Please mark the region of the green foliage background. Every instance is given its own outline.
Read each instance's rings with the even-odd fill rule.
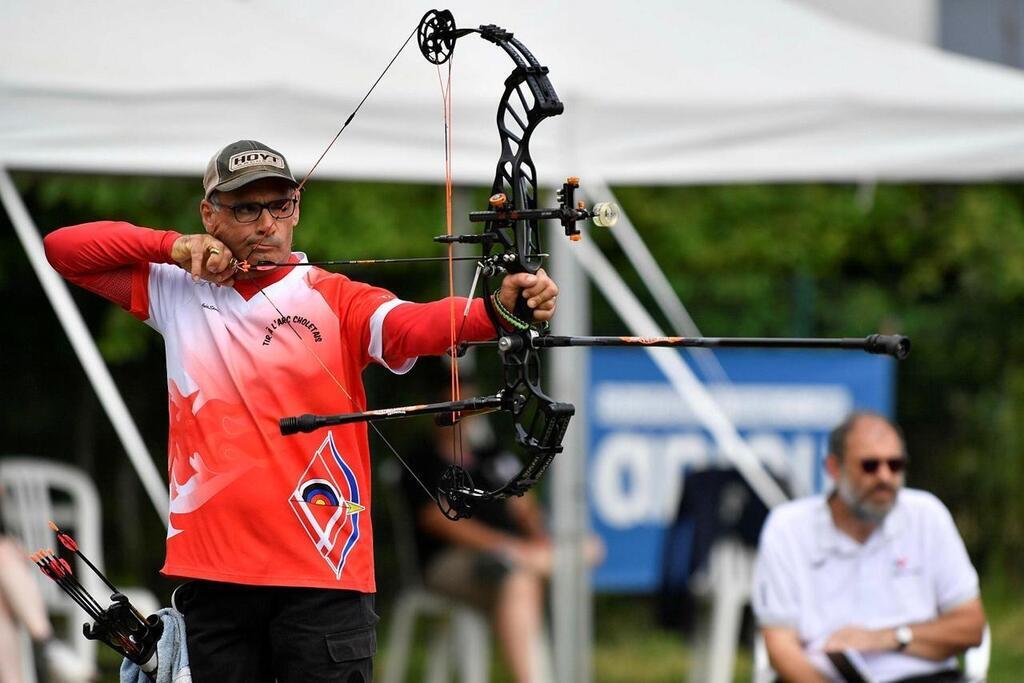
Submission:
[[[977,563],[989,570],[1019,578],[1024,541],[1022,492],[1024,385],[1024,190],[1011,185],[850,187],[794,185],[620,190],[622,203],[672,279],[673,284],[706,334],[859,336],[874,331],[907,333],[915,344],[910,360],[898,366],[898,420],[905,426],[912,459],[911,483],[934,490],[952,507]]]
[[[616,188],[617,196],[705,334],[859,336],[878,331],[907,333],[915,345],[910,359],[898,366],[898,419],[906,429],[912,457],[911,484],[933,490],[951,506],[977,566],[1000,595],[1020,595],[1024,567],[1024,188],[1008,184],[976,185],[803,185]],[[0,288],[9,307],[1,360],[8,387],[0,400],[6,451],[31,453],[78,463],[93,472],[105,492],[106,538],[115,541],[107,563],[132,580],[154,575],[162,559],[162,528],[142,496],[120,448],[15,239],[0,243]],[[443,231],[443,191],[437,187],[319,182],[308,187],[296,241],[313,259],[437,254],[429,238]],[[96,177],[20,174],[16,180],[41,231],[101,218],[190,232],[198,231],[199,184],[196,179]],[[74,293],[154,454],[163,454],[167,434],[162,349],[158,336],[116,308],[80,291]],[[438,267],[352,271],[351,276],[387,286],[409,300],[442,296],[445,280]],[[384,405],[402,391],[423,396],[413,377],[404,384],[370,373],[371,404]],[[599,333],[622,329],[611,309],[595,294],[594,330]],[[638,292],[641,284],[606,235],[596,237]],[[389,583],[387,559],[377,568],[383,595]]]

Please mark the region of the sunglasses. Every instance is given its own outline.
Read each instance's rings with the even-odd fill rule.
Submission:
[[[871,474],[877,472],[881,464],[885,462],[891,473],[898,474],[904,471],[907,465],[907,457],[893,457],[891,458],[866,458],[860,461],[860,465],[864,473]]]

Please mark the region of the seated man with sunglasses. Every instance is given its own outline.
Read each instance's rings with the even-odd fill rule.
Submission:
[[[831,493],[789,502],[772,510],[761,535],[753,591],[753,606],[763,633],[771,664],[782,680],[798,682],[844,680],[829,659],[853,649],[872,681],[961,681],[954,656],[981,642],[985,618],[979,595],[978,578],[949,512],[935,496],[923,491],[903,488],[907,454],[900,429],[881,415],[855,411],[831,432],[826,468],[835,485]]]

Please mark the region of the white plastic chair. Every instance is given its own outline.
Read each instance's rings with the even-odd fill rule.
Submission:
[[[986,622],[983,632],[982,641],[978,646],[969,649],[964,653],[963,672],[970,683],[986,683],[991,656],[991,631],[989,626]]]
[[[462,683],[484,683],[488,680],[490,657],[490,629],[485,615],[473,608],[428,590],[423,585],[412,530],[412,515],[405,500],[398,494],[401,471],[394,461],[385,461],[378,469],[383,486],[383,498],[391,514],[394,545],[403,586],[395,602],[391,618],[382,683],[402,683],[405,679],[417,620],[423,617],[440,618],[445,622],[431,632],[426,679],[427,683],[446,683],[455,674]]]
[[[481,612],[418,586],[411,585],[403,588],[396,601],[392,613],[383,683],[401,683],[405,678],[417,620],[422,617],[439,617],[445,621],[432,631],[428,647],[429,654],[425,680],[429,683],[444,683],[451,680],[453,673],[461,683],[485,683],[488,679],[490,656],[490,632],[487,620]]]
[[[447,683],[454,677],[462,683],[484,683],[490,679],[489,672],[491,657],[491,631],[487,615],[475,608],[424,587],[414,539],[412,514],[405,500],[399,493],[400,467],[394,460],[382,462],[378,469],[383,488],[383,498],[391,514],[394,545],[403,587],[395,601],[388,636],[383,683],[402,683],[405,679],[417,620],[425,616],[441,620],[441,624],[432,630],[428,645],[428,660],[424,680],[428,683]],[[530,679],[535,683],[553,683],[555,679],[548,629],[542,626],[535,645],[536,657]]]
[[[775,679],[776,675],[770,664],[769,658],[765,641],[762,633],[758,629],[754,636],[753,648],[752,679],[752,683],[772,683]]]
[[[0,502],[4,528],[29,551],[58,548],[55,535],[48,525],[49,520],[71,530],[82,551],[100,571],[104,571],[101,532],[101,513],[97,491],[89,477],[74,467],[37,458],[19,456],[0,459],[0,486],[3,490]],[[40,573],[37,580],[49,614],[61,617],[55,624],[58,629],[62,624],[64,633],[56,633],[80,658],[95,670],[97,642],[85,638],[80,630],[89,617],[52,582]],[[72,567],[78,579],[90,593],[102,603],[110,594],[109,588],[76,555]],[[140,588],[121,588],[132,603],[146,615],[159,610],[159,603],[150,591]],[[24,679],[29,683],[34,683],[37,679],[32,663],[31,646],[27,633],[23,634],[26,667]]]
[[[983,632],[982,642],[977,646],[969,649],[964,653],[963,672],[969,683],[986,683],[991,654],[991,632],[989,626],[986,622]],[[765,642],[762,634],[758,631],[755,636],[754,643],[753,666],[753,683],[772,683],[775,679],[775,673],[771,667]]]
[[[695,649],[695,661],[689,678],[696,683],[728,683],[732,681],[744,610],[750,600],[756,551],[736,539],[724,538],[715,542],[710,551],[707,569],[693,577],[690,590],[710,604],[710,616],[703,618],[697,636],[698,645]]]

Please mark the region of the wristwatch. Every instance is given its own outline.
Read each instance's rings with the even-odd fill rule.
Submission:
[[[895,636],[898,644],[896,650],[899,651],[903,651],[909,646],[913,639],[913,632],[909,625],[903,625],[895,628]]]

